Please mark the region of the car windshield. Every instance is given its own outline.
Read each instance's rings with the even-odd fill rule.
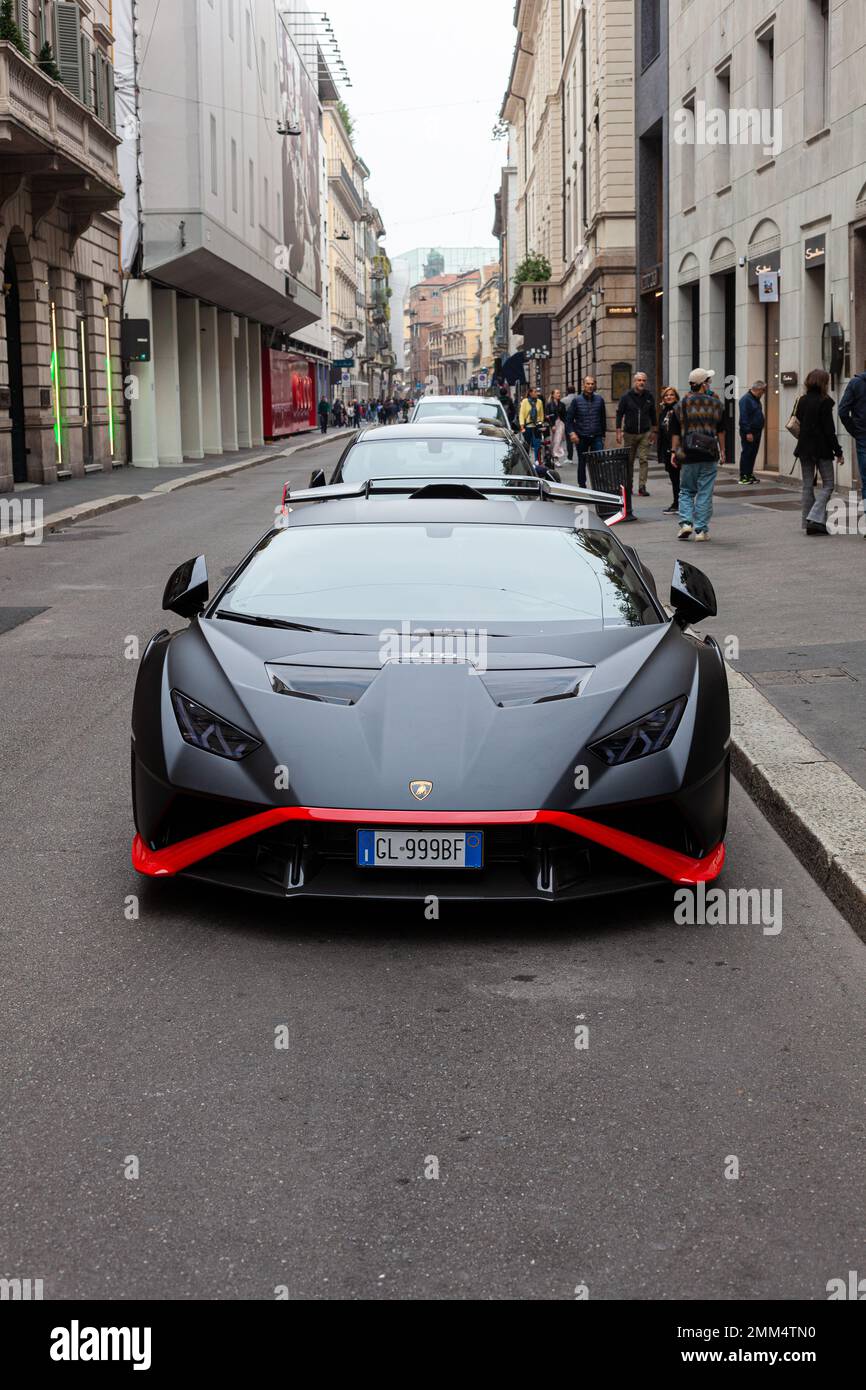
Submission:
[[[467,419],[487,420],[501,422],[505,418],[502,411],[495,402],[479,401],[467,401],[456,398],[443,401],[420,401],[416,411],[415,420],[428,419],[438,416],[458,416],[465,415]]]
[[[548,527],[420,523],[311,525],[273,532],[219,600],[218,613],[250,620],[256,618],[341,628],[350,623],[375,634],[403,623],[449,624],[501,633],[503,626],[526,625],[546,629],[555,624],[590,629],[659,623],[658,614],[624,558],[606,534]]]
[[[361,482],[372,478],[491,477],[501,475],[532,475],[532,470],[527,455],[519,443],[505,439],[438,437],[423,438],[403,436],[390,438],[384,433],[364,439],[352,448],[342,464],[341,477],[344,482]]]

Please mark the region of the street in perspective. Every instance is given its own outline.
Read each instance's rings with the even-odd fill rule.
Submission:
[[[659,1366],[721,1362],[829,1364],[847,1331],[817,1304],[866,1299],[866,731],[866,116],[863,0],[492,0],[382,3],[372,16],[351,0],[318,12],[301,0],[1,0],[0,37],[0,696],[3,711],[0,1302],[65,1305],[21,1330],[20,1351],[42,1368],[81,1360],[176,1372],[169,1305],[219,1305],[318,1301],[578,1301],[579,1337],[621,1335],[622,1315]]]

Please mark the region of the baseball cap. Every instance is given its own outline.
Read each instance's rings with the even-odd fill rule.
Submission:
[[[697,386],[702,385],[714,378],[715,374],[714,371],[701,368],[697,368],[690,373],[689,380],[690,385]]]

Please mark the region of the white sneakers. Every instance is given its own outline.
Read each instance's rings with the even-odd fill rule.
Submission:
[[[708,532],[696,532],[693,539],[697,542],[708,542],[710,538]]]
[[[693,531],[692,525],[688,523],[683,523],[680,527],[678,535],[678,540],[687,540],[691,538]]]

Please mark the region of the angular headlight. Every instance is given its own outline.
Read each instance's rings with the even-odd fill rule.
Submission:
[[[262,746],[260,742],[183,694],[173,689],[171,696],[179,728],[184,741],[192,746],[230,760],[238,761]]]
[[[679,697],[620,730],[589,746],[589,750],[609,766],[617,766],[634,761],[667,748],[673,740],[687,703],[686,697]]]

